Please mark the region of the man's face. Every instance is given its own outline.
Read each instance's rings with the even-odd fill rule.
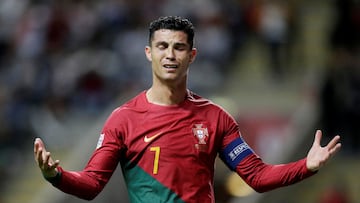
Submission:
[[[173,83],[182,82],[186,82],[187,75],[190,63],[192,63],[195,58],[196,54],[196,48],[191,49],[190,45],[187,41],[187,34],[184,32],[165,29],[161,29],[154,32],[153,38],[150,46],[145,47],[145,52],[148,60],[152,62],[153,75],[155,80],[159,80],[162,82],[169,82]]]

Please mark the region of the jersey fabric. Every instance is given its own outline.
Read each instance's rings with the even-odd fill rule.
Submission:
[[[93,199],[101,191],[108,181],[119,163],[123,173],[131,202],[191,202],[215,202],[213,182],[214,176],[214,166],[215,160],[218,155],[228,166],[232,170],[237,172],[251,187],[260,192],[295,183],[313,174],[306,169],[306,159],[283,165],[267,165],[258,157],[242,138],[237,124],[233,117],[219,106],[189,91],[185,100],[181,104],[170,106],[164,106],[148,103],[145,91],[113,111],[105,123],[103,128],[95,151],[83,171],[67,171],[58,166],[60,174],[56,180],[51,181],[53,185],[63,191],[77,196],[84,199]]]

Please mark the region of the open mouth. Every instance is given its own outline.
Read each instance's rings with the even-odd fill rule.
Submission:
[[[163,67],[167,69],[174,69],[178,68],[178,65],[174,64],[165,64]]]

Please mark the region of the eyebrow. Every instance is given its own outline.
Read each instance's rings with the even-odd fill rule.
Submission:
[[[190,45],[188,43],[176,42],[174,45],[174,47],[180,47],[178,46],[182,47],[186,47]],[[157,42],[153,45],[157,46],[167,44],[168,46],[169,43],[165,41],[161,41]]]

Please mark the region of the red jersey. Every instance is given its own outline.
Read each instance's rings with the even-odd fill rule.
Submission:
[[[218,154],[231,170],[235,171],[252,187],[257,191],[261,192],[297,182],[313,174],[306,169],[305,159],[284,165],[267,165],[257,156],[241,137],[238,125],[231,115],[219,106],[189,91],[185,100],[181,104],[170,106],[163,106],[149,103],[146,98],[145,91],[112,112],[102,130],[97,147],[84,170],[79,172],[68,171],[58,168],[61,174],[53,184],[63,191],[85,199],[92,199],[101,191],[110,178],[116,167],[120,163],[127,186],[131,202],[215,202],[213,183],[214,175],[214,162]]]

